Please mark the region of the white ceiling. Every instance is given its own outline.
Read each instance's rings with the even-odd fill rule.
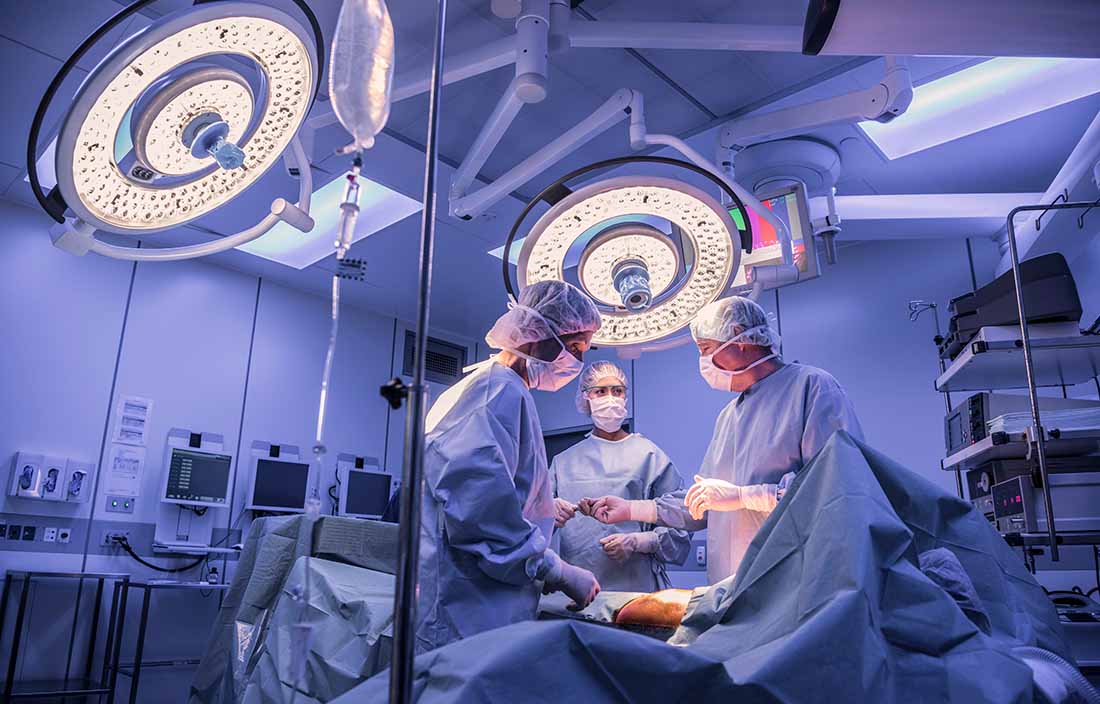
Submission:
[[[688,137],[705,153],[712,153],[715,128],[729,117],[848,91],[877,81],[882,63],[862,57],[809,57],[793,54],[697,51],[577,49],[551,56],[550,94],[543,103],[525,107],[481,172],[482,180],[491,180],[580,120],[622,86],[640,90],[644,95],[650,130]],[[1042,192],[1100,107],[1099,94],[892,162],[885,161],[853,126],[830,127],[810,135],[838,147],[844,163],[839,190],[845,194]],[[491,209],[494,217],[463,222],[447,217],[445,196],[453,166],[460,162],[513,74],[506,68],[444,87],[441,111],[440,148],[441,162],[432,322],[444,328],[476,336],[504,306],[499,261],[485,253],[501,244],[522,202],[512,197]],[[127,3],[121,0],[3,0],[0,46],[3,128],[0,132],[0,195],[36,207],[24,178],[27,135],[35,107],[56,70],[87,34]],[[368,260],[367,281],[346,287],[352,304],[408,319],[414,314],[420,221],[412,216],[358,243],[351,254]],[[574,13],[573,22],[627,20],[801,24],[806,0],[617,0],[586,0]],[[427,105],[426,94],[394,104],[386,132],[367,156],[366,175],[413,197],[421,197]],[[281,169],[275,169],[233,204],[192,226],[159,235],[148,245],[164,246],[232,233],[256,221],[276,195],[291,195],[297,189]],[[436,3],[426,0],[389,0],[396,33],[398,75],[425,66],[429,60]],[[488,0],[449,0],[447,57],[509,35],[513,25],[490,14]],[[161,14],[188,7],[186,0],[159,0],[148,15],[135,17],[84,58],[63,86],[46,120],[42,149],[83,77],[118,41]],[[299,272],[235,251],[215,257],[213,262],[326,296],[332,258]],[[530,195],[569,170],[596,160],[629,153],[625,126],[615,127],[517,191]],[[334,125],[320,130],[311,156],[318,186],[342,172],[348,160],[332,152],[347,141],[341,127]],[[913,79],[919,83],[955,69],[973,60],[912,58]],[[329,42],[335,26],[340,0],[311,0]],[[956,233],[944,224],[928,223],[927,238]],[[289,0],[262,0],[296,13]],[[314,111],[329,111],[323,94]],[[845,230],[849,239],[861,234],[857,227]]]

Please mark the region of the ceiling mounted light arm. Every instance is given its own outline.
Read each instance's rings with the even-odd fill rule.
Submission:
[[[298,203],[292,204],[280,197],[272,201],[270,212],[252,227],[232,235],[194,245],[165,248],[141,248],[112,245],[94,237],[95,229],[78,218],[67,218],[65,223],[55,225],[49,233],[56,247],[73,254],[81,255],[91,252],[117,259],[132,261],[177,261],[195,258],[226,251],[257,239],[281,222],[285,222],[304,233],[311,232],[315,223],[309,214],[312,191],[312,173],[300,141],[296,137],[291,141],[289,151],[283,156],[291,169],[297,168],[300,174]]]
[[[519,77],[513,79],[503,94],[460,165],[453,175],[450,190],[450,199],[453,204],[464,196],[492,152],[497,146],[508,128],[518,115],[525,102],[518,97],[516,90]]]
[[[491,183],[476,191],[451,200],[450,209],[453,216],[468,220],[479,215],[492,205],[588,142],[595,137],[626,118],[641,99],[641,94],[629,89],[620,89],[592,114]]]
[[[912,100],[913,92],[909,68],[904,59],[895,57],[885,57],[885,74],[878,84],[869,88],[788,108],[743,117],[726,124],[719,132],[720,146],[727,149],[743,148],[755,142],[805,134],[814,129],[833,124],[866,121],[889,122],[905,112]]]
[[[525,104],[540,102],[546,98],[548,79],[548,59],[550,27],[550,3],[546,0],[523,0],[516,22],[515,76],[506,89],[451,180],[450,196],[451,202],[462,199],[485,163]]]
[[[750,296],[755,300],[763,291],[766,286],[771,288],[797,282],[800,270],[794,265],[791,233],[787,225],[768,208],[751,192],[736,182],[730,175],[682,140],[672,135],[658,134],[649,134],[646,128],[644,111],[639,100],[638,109],[631,113],[630,138],[632,148],[639,150],[649,146],[666,146],[676,150],[697,166],[713,174],[731,191],[737,194],[737,200],[756,213],[776,229],[783,259],[783,265],[754,266]]]

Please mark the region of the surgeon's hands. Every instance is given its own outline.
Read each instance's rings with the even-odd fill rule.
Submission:
[[[723,480],[695,475],[693,484],[688,491],[685,497],[685,503],[692,517],[700,521],[708,510],[721,511],[734,511],[743,508],[741,487]]]
[[[601,591],[600,586],[594,574],[588,570],[560,561],[560,569],[556,570],[546,578],[544,591],[562,591],[575,602],[567,607],[571,610],[581,610],[587,607]]]
[[[577,505],[560,498],[554,498],[555,520],[555,529],[559,529],[563,527],[565,523],[574,517],[575,513],[578,509]]]
[[[643,553],[650,554],[656,551],[657,543],[657,535],[652,532],[638,532],[634,533],[616,533],[600,539],[600,543],[609,558],[618,562],[624,561],[635,553]]]
[[[655,523],[657,514],[656,503],[651,500],[628,500],[614,496],[606,496],[595,499],[585,498],[579,502],[578,507],[582,514],[592,517],[605,524],[612,524],[633,521],[645,523]]]
[[[598,498],[584,498],[578,503],[578,508],[582,514],[589,516],[603,523],[608,524],[620,523],[630,520],[629,500],[614,496],[606,496]]]

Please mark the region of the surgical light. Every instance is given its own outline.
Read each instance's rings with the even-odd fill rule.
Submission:
[[[680,342],[678,336],[703,306],[730,292],[741,259],[740,237],[729,210],[704,190],[671,178],[651,176],[620,176],[584,185],[557,201],[535,224],[523,240],[515,274],[520,289],[544,280],[567,280],[571,278],[596,301],[604,321],[592,344],[641,351]],[[651,161],[683,167],[720,183],[714,175],[689,163],[661,157],[624,157],[582,168],[552,184],[550,190],[577,176],[597,168],[637,161]],[[518,227],[530,209],[530,203],[513,227],[501,257],[507,277],[508,259],[502,256],[511,249]],[[736,211],[746,222],[749,218],[740,200],[730,193]],[[669,233],[653,223],[669,223]],[[510,277],[505,279],[511,291]]]
[[[857,125],[888,159],[899,158],[1100,92],[1100,61],[1086,59],[1022,58],[995,58],[915,88],[912,103],[905,113],[890,123],[862,122]]]
[[[311,183],[308,164],[295,136],[314,99],[319,73],[320,32],[305,2],[296,2],[315,28],[312,36],[292,17],[276,9],[250,2],[216,2],[172,13],[121,42],[85,79],[62,122],[55,148],[56,189],[47,197],[42,195],[33,158],[42,118],[59,84],[76,60],[125,16],[148,3],[139,1],[126,8],[88,38],[53,80],[35,116],[28,153],[28,175],[41,205],[65,227],[51,233],[58,245],[75,253],[90,251],[123,258],[178,259],[220,251],[263,235],[281,220],[308,232],[313,226],[308,214]],[[189,223],[228,203],[263,176],[281,158],[292,159],[302,176],[297,207],[279,198],[255,227],[211,243],[158,251],[112,246],[93,238],[94,229],[123,235],[146,235]]]

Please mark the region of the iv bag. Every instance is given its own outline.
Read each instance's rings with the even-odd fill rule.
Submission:
[[[353,138],[353,142],[345,150],[352,151],[369,148],[373,145],[374,136],[382,130],[389,116],[394,57],[394,36],[392,24],[384,0],[344,0],[337,23],[332,49],[329,71],[329,94],[336,117]]]

